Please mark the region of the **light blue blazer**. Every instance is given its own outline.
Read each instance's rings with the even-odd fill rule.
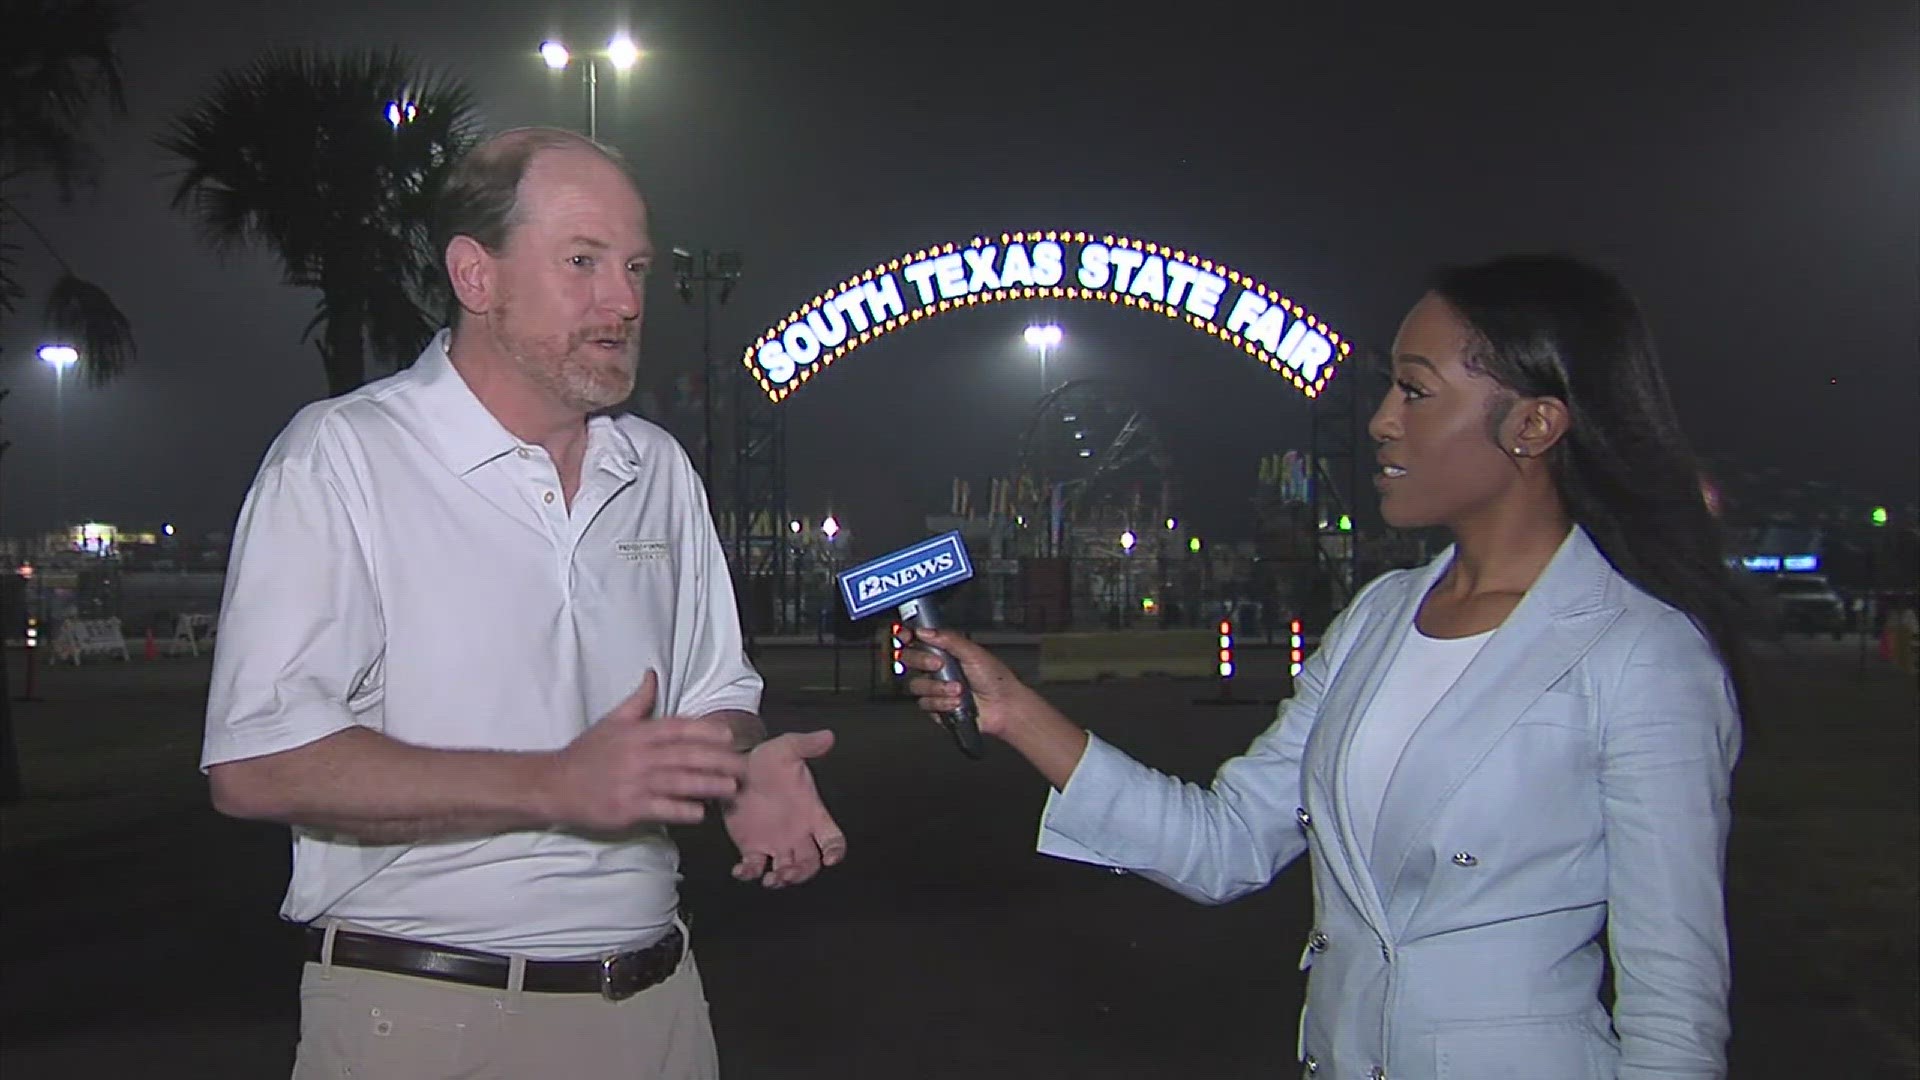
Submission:
[[[1317,916],[1300,961],[1311,973],[1297,1040],[1303,1074],[1321,1080],[1639,1080],[1724,1077],[1730,977],[1723,894],[1731,774],[1740,735],[1732,687],[1710,644],[1687,616],[1643,593],[1617,573],[1577,526],[1529,592],[1413,734],[1386,788],[1372,848],[1351,830],[1345,770],[1351,739],[1425,595],[1451,561],[1451,547],[1425,568],[1390,572],[1370,584],[1331,625],[1271,726],[1203,788],[1153,771],[1095,737],[1063,792],[1051,793],[1041,822],[1040,852],[1135,872],[1202,903],[1222,903],[1262,888],[1303,851],[1310,854]],[[1604,927],[1614,960],[1616,996],[1611,1019],[1599,999]]]

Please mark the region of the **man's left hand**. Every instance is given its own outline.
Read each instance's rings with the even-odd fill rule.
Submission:
[[[834,745],[833,732],[821,730],[811,732],[782,734],[759,744],[748,753],[747,774],[741,790],[723,816],[724,824],[742,857],[731,873],[738,880],[749,882],[758,879],[765,887],[776,888],[808,881],[824,866],[833,866],[845,858],[847,840],[820,800],[806,759],[822,756]]]

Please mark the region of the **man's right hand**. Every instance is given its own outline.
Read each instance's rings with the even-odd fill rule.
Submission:
[[[648,823],[693,824],[703,820],[706,800],[728,800],[736,794],[747,769],[746,756],[733,749],[734,733],[725,720],[677,717],[653,718],[657,697],[657,676],[649,670],[636,691],[554,756],[542,797],[557,824],[595,830],[619,830]]]

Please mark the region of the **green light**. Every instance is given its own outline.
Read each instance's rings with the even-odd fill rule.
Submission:
[[[1202,546],[1200,538],[1196,537],[1192,537],[1189,541],[1189,550],[1196,553],[1200,551]]]
[[[1349,515],[1344,514],[1339,517],[1338,523],[1339,531],[1344,532],[1348,532],[1352,531],[1352,522]]]
[[[1883,507],[1874,507],[1871,513],[1871,519],[1874,526],[1884,526],[1888,524],[1889,516],[1887,509]]]

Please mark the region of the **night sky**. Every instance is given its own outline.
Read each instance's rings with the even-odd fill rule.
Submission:
[[[134,321],[141,352],[134,370],[106,390],[65,387],[67,516],[225,531],[269,440],[299,406],[325,393],[318,355],[299,339],[316,297],[285,287],[264,253],[219,262],[172,211],[154,133],[209,86],[216,71],[274,44],[402,48],[470,79],[492,128],[539,122],[585,127],[579,82],[547,72],[533,51],[545,36],[583,44],[626,28],[649,53],[632,75],[600,83],[600,134],[632,157],[653,209],[656,244],[742,251],[746,277],[715,321],[723,371],[738,371],[738,350],[785,313],[853,272],[933,243],[1034,226],[1121,232],[1202,252],[1276,285],[1358,342],[1386,344],[1430,265],[1526,249],[1570,250],[1617,268],[1645,301],[1694,445],[1844,483],[1871,498],[1909,503],[1920,484],[1920,9],[1907,2],[1721,4],[1734,15],[1671,13],[1707,5],[1582,5],[1579,20],[1542,21],[1530,5],[1345,5],[1337,18],[1309,4],[1052,5],[686,2],[637,5],[335,1],[281,13],[249,0],[153,2],[122,44],[133,115],[101,129],[105,182],[64,209],[43,192],[28,207],[80,274],[106,286]],[[1152,409],[1189,492],[1183,514],[1202,531],[1242,530],[1258,455],[1306,445],[1305,411],[1299,394],[1245,357],[1158,317],[1064,302],[1055,308],[1001,304],[920,323],[850,355],[789,400],[792,509],[818,517],[829,502],[869,550],[916,537],[957,473],[984,499],[987,477],[1009,469],[1039,378],[1021,327],[1048,317],[1066,330],[1049,375],[1108,378]],[[2,341],[6,533],[55,525],[53,373],[31,357],[36,295]],[[698,367],[699,321],[658,274],[645,325],[643,384],[668,398],[674,374]],[[917,506],[888,478],[900,468],[926,480]]]

